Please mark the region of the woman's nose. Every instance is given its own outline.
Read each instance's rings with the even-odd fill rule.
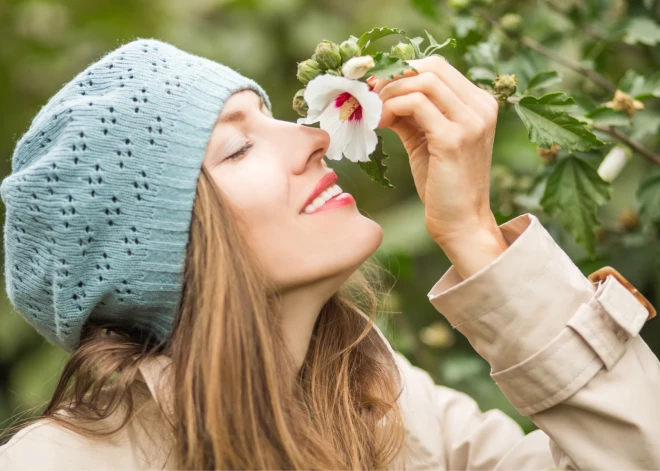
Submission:
[[[309,168],[320,164],[324,166],[323,157],[325,156],[330,145],[330,134],[322,129],[301,125],[304,143],[300,146],[301,152],[300,168],[298,170],[302,172]]]

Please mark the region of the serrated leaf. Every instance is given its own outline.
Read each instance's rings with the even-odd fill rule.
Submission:
[[[545,71],[537,74],[531,78],[524,93],[527,93],[535,89],[545,88],[549,86],[562,81],[562,79],[556,71]]]
[[[624,112],[615,110],[608,107],[600,107],[591,111],[584,116],[599,124],[617,126],[631,126],[631,120]]]
[[[389,156],[383,152],[383,138],[379,135],[376,147],[373,153],[369,155],[370,161],[368,162],[359,162],[360,168],[368,174],[372,181],[376,182],[387,188],[395,188],[385,175],[388,169],[383,162]]]
[[[375,66],[366,72],[365,75],[367,77],[371,75],[377,78],[385,78],[389,80],[393,79],[394,74],[401,76],[403,76],[403,70],[415,70],[414,68],[398,58],[392,56],[387,53],[379,52],[374,56]]]
[[[547,179],[544,194],[540,202],[545,212],[558,219],[568,232],[572,234],[576,241],[585,247],[590,254],[594,256],[596,238],[594,230],[600,226],[597,216],[597,209],[608,201],[611,195],[611,185],[601,179],[594,168],[580,158],[573,156],[569,156],[558,161]]]
[[[628,44],[641,43],[650,46],[654,46],[660,42],[660,25],[650,18],[644,17],[629,18],[626,28],[626,32],[623,38],[623,41]]]
[[[363,50],[367,48],[372,42],[383,37],[394,34],[398,34],[405,35],[405,31],[397,28],[379,27],[371,30],[361,35],[358,39],[357,43],[359,47]]]
[[[491,35],[487,42],[481,42],[475,45],[467,47],[467,51],[464,57],[468,64],[469,65],[475,67],[481,67],[489,69],[496,73],[499,73],[499,61],[500,45],[497,41],[494,36]]]
[[[637,192],[636,197],[639,203],[639,209],[640,217],[646,224],[655,224],[660,225],[660,173],[657,173],[646,178],[641,182]]]
[[[434,19],[438,19],[438,9],[437,11],[438,2],[435,0],[412,0],[413,6],[424,16]]]
[[[538,98],[531,96],[524,96],[515,106],[516,111],[527,128],[530,141],[549,150],[553,142],[557,142],[566,152],[583,151],[602,146],[604,142],[600,140],[587,128],[585,123],[568,114],[574,105],[574,100],[561,92],[553,92]]]

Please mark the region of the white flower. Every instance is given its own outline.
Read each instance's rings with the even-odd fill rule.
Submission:
[[[366,55],[364,56],[354,57],[349,59],[342,67],[342,73],[346,78],[353,79],[359,79],[365,75],[367,71],[375,66],[375,61],[371,55]]]
[[[304,98],[308,105],[308,112],[306,117],[297,119],[297,124],[312,124],[320,121],[320,127],[330,134],[331,143],[325,156],[332,160],[340,160],[344,156],[354,162],[368,162],[370,154],[375,150],[378,140],[375,130],[380,120],[383,104],[377,93],[371,91],[366,83],[340,76],[323,74],[314,78],[308,83],[304,93]]]
[[[622,146],[614,146],[602,161],[597,171],[602,180],[608,182],[612,182],[620,173],[626,164],[632,157],[631,152]]]

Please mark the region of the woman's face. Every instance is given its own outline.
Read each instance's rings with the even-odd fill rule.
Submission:
[[[327,178],[333,171],[327,167],[323,159],[330,143],[329,135],[326,131],[273,118],[260,96],[251,90],[244,90],[230,95],[213,130],[204,161],[215,183],[222,189],[244,224],[248,243],[280,289],[284,290],[315,282],[335,279],[341,283],[373,253],[382,241],[382,231],[379,225],[359,212],[352,197],[345,195],[338,197],[310,214],[305,214],[304,209],[312,193],[325,175],[322,188],[333,184]],[[243,155],[231,157],[247,144],[248,148]]]

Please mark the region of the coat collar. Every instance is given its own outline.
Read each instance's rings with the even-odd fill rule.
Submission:
[[[374,355],[384,355],[388,364],[397,369],[403,386],[403,390],[397,401],[401,409],[406,434],[404,455],[395,460],[393,469],[403,468],[402,460],[405,460],[405,467],[426,467],[429,463],[439,465],[437,453],[439,438],[439,431],[435,430],[436,423],[433,413],[433,398],[429,396],[427,387],[421,383],[433,380],[429,377],[422,377],[424,372],[411,366],[401,354],[396,353],[375,322],[366,339],[371,341]],[[160,355],[143,362],[139,368],[141,375],[138,379],[145,382],[157,404],[172,418],[173,402],[170,388],[173,383],[170,357]],[[360,311],[363,322],[371,322],[370,318]],[[385,345],[385,351],[377,345]],[[376,335],[382,342],[376,342]]]

